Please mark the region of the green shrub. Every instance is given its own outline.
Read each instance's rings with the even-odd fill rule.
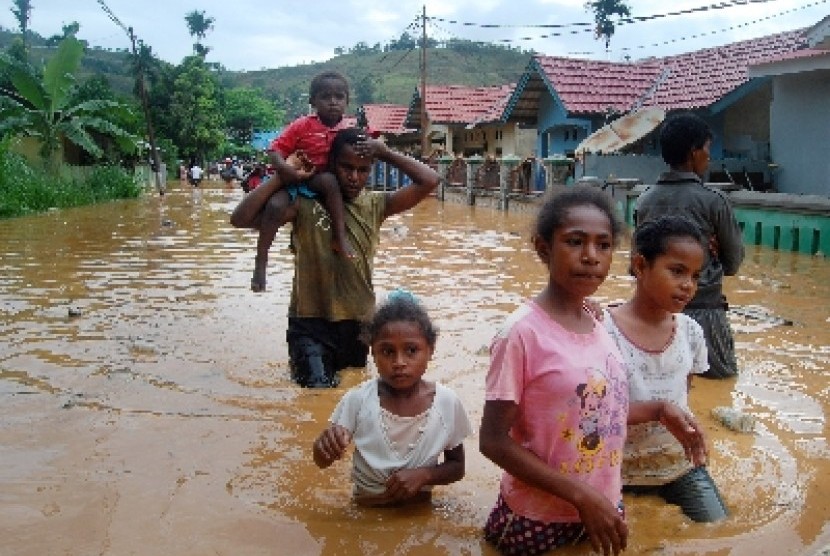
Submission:
[[[0,143],[0,218],[5,218],[46,211],[52,208],[61,208],[86,205],[124,198],[136,198],[141,194],[142,188],[131,172],[117,166],[109,165],[95,166],[84,170],[83,174],[75,175],[63,173],[58,177],[53,177],[43,170],[29,165],[21,155],[10,152]]]
[[[91,202],[97,202],[114,199],[135,198],[140,195],[142,188],[132,173],[128,173],[125,169],[114,165],[94,166],[84,182],[78,185],[86,188],[89,192]]]

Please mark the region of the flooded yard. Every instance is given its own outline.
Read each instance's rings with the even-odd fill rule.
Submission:
[[[0,555],[142,555],[495,554],[479,533],[497,494],[499,470],[479,454],[477,434],[466,440],[467,474],[463,481],[437,489],[431,505],[404,509],[365,509],[350,503],[349,460],[320,471],[311,460],[311,444],[345,389],[371,376],[373,369],[346,371],[338,390],[302,390],[290,382],[284,333],[292,270],[285,229],[272,247],[267,291],[256,295],[249,288],[256,238],[254,232],[232,229],[227,219],[243,192],[205,181],[200,191],[172,182],[167,195],[0,221]],[[830,414],[830,260],[751,247],[739,275],[726,281],[742,374],[735,380],[694,382],[691,405],[707,429],[711,445],[711,471],[733,515],[723,523],[698,525],[655,498],[626,498],[630,531],[628,554],[705,555],[812,555],[828,553],[830,542],[830,452],[827,419]],[[489,340],[507,314],[542,287],[547,276],[529,245],[530,211],[505,213],[429,199],[413,212],[390,219],[384,226],[374,281],[379,294],[404,286],[421,297],[440,329],[436,353],[427,375],[460,393],[477,431],[482,409]],[[627,299],[633,286],[627,275],[627,243],[616,252],[612,274],[596,295],[601,302]],[[757,418],[754,434],[728,431],[709,414],[715,406],[731,406]],[[556,552],[568,555],[588,553],[587,546]]]

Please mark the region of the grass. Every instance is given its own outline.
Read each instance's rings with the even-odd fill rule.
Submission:
[[[69,172],[61,172],[58,177],[53,177],[43,170],[30,166],[22,156],[3,149],[0,144],[0,218],[8,218],[46,211],[52,209],[88,205],[116,199],[135,198],[141,194],[142,188],[131,172],[117,166],[109,165],[95,166],[85,169],[83,173]]]

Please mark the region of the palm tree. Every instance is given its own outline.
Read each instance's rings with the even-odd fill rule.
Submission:
[[[80,28],[80,24],[76,21],[71,22],[73,23],[62,25],[62,34],[56,34],[52,36],[47,39],[47,44],[50,46],[55,46],[60,43],[60,41],[69,36],[76,36]]]
[[[30,0],[12,0],[14,7],[10,10],[14,15],[20,29],[22,41],[23,60],[26,59],[28,51],[28,44],[27,40],[29,27],[29,23],[32,7]]]
[[[205,16],[205,11],[200,11],[194,10],[186,15],[185,18],[190,35],[196,38],[196,42],[194,45],[194,53],[204,58],[210,49],[202,45],[201,41],[205,38],[208,31],[212,30],[215,18]]]
[[[47,168],[55,174],[59,162],[54,158],[64,138],[97,157],[104,153],[89,132],[95,132],[115,138],[122,149],[134,148],[136,138],[109,120],[108,115],[128,110],[122,103],[111,100],[85,100],[74,103],[71,96],[75,86],[74,74],[78,69],[83,53],[83,44],[71,35],[60,43],[54,56],[46,65],[41,76],[28,64],[22,63],[0,52],[0,71],[5,71],[10,79],[13,90],[0,90],[0,137],[5,135],[34,137],[40,141],[40,154]]]
[[[596,38],[604,37],[606,50],[609,48],[611,38],[615,31],[615,24],[610,17],[615,15],[621,17],[629,17],[631,13],[629,7],[621,0],[593,0],[586,3],[585,8],[594,12],[596,26],[595,31]]]

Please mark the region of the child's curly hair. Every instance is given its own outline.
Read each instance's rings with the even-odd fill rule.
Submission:
[[[702,149],[706,142],[714,138],[710,127],[703,119],[691,112],[683,112],[671,116],[662,123],[659,134],[659,138],[662,156],[665,162],[671,166],[679,165],[685,162],[694,149]]]
[[[632,240],[632,251],[643,256],[650,264],[658,257],[665,254],[668,250],[669,242],[674,239],[687,237],[697,242],[705,249],[706,242],[703,234],[697,225],[687,217],[680,215],[663,215],[656,219],[642,223],[635,231]]]
[[[381,328],[388,323],[401,321],[410,322],[417,324],[430,347],[435,347],[438,334],[438,330],[432,322],[425,308],[411,292],[399,289],[390,293],[384,302],[377,307],[370,321],[365,324],[362,336],[363,341],[370,347]]]
[[[346,92],[346,96],[347,102],[349,95],[349,81],[343,74],[335,70],[324,70],[318,74],[311,80],[309,88],[309,95],[308,100],[311,105],[316,95],[320,93],[326,80],[336,80],[341,81]]]

